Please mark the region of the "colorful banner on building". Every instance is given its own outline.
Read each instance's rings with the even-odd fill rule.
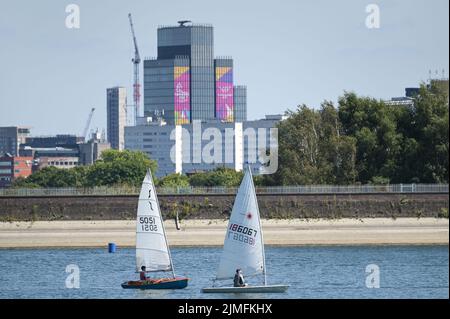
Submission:
[[[233,84],[233,78],[232,67],[216,67],[216,118],[223,121],[228,122],[233,122],[234,120]]]
[[[188,124],[190,121],[190,80],[189,67],[185,67],[176,66],[174,69],[174,109],[175,125]]]

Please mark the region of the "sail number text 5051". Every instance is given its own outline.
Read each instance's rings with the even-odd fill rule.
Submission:
[[[228,237],[232,236],[233,240],[235,240],[251,245],[255,245],[255,239],[258,231],[254,229],[244,226],[233,223],[229,226]]]
[[[151,217],[141,217],[139,218],[139,222],[141,226],[142,231],[150,231],[157,232],[158,230],[158,226],[157,226],[155,218],[150,216]]]

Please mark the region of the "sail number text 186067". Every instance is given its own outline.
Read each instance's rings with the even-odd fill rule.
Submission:
[[[142,232],[143,231],[154,231],[154,232],[158,231],[158,229],[155,218],[150,216],[151,217],[141,217],[139,218],[139,222],[141,225]]]
[[[257,230],[244,226],[233,223],[229,226],[228,237],[232,236],[233,239],[253,246],[255,245],[255,240],[257,232]]]

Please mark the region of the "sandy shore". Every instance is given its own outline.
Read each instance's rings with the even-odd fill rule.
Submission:
[[[410,218],[393,219],[377,218],[360,220],[352,219],[328,220],[262,220],[265,244],[272,245],[385,245],[401,244],[405,245],[444,244],[449,245],[449,219],[424,218],[420,219]],[[0,223],[0,248],[39,247],[105,247],[108,242],[114,242],[120,247],[135,245],[135,221],[42,221],[40,222],[22,222]],[[222,246],[228,221],[220,220],[187,220],[181,222],[181,230],[176,230],[173,220],[165,223],[168,240],[171,246]]]

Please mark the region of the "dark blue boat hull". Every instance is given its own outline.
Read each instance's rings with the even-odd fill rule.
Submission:
[[[128,281],[121,284],[122,288],[127,289],[182,289],[187,287],[189,279],[184,277],[176,277],[178,278],[163,279],[156,282],[142,281],[141,280],[137,281]]]

